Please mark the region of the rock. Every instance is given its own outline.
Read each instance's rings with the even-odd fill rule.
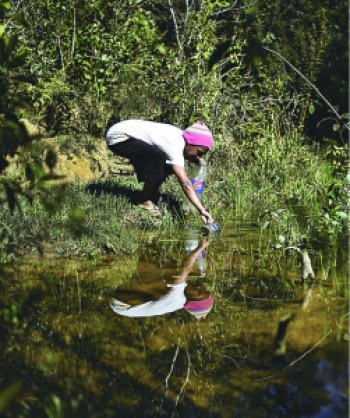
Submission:
[[[82,149],[78,156],[75,152],[62,152],[56,148],[58,155],[58,163],[54,170],[56,174],[62,175],[66,176],[65,181],[90,181],[101,178],[110,178],[117,175],[124,174],[133,174],[133,167],[129,164],[127,160],[113,154],[106,146],[104,142],[96,144],[91,152]]]

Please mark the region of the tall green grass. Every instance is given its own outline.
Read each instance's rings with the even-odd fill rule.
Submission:
[[[289,120],[276,112],[264,121],[260,121],[261,126],[251,130],[251,137],[247,134],[237,138],[229,137],[211,154],[209,166],[209,178],[207,184],[206,198],[212,209],[227,217],[241,216],[257,220],[265,213],[279,212],[284,218],[282,223],[280,219],[276,224],[286,228],[286,223],[291,224],[298,235],[328,242],[332,241],[334,245],[346,235],[347,225],[347,204],[349,192],[347,188],[345,166],[342,170],[322,151],[315,148],[303,138],[300,129]],[[341,192],[331,193],[335,183]],[[346,152],[344,148],[342,159],[346,159]]]

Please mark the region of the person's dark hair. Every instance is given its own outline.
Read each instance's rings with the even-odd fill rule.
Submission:
[[[112,115],[109,119],[106,126],[105,133],[105,137],[107,133],[110,128],[111,127],[115,124],[119,122],[120,122],[120,118],[119,118],[116,116]]]

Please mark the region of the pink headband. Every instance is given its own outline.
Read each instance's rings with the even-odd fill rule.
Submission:
[[[199,320],[205,319],[205,318],[212,308],[213,304],[213,296],[209,294],[209,297],[203,300],[197,301],[187,301],[183,308],[193,315]]]
[[[211,133],[208,127],[201,121],[198,121],[189,127],[183,132],[183,136],[187,144],[192,145],[207,146],[211,151],[213,144],[213,138]]]

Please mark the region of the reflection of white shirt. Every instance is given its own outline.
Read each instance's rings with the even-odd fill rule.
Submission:
[[[150,301],[136,306],[132,306],[116,299],[113,299],[110,305],[114,312],[120,315],[130,317],[141,317],[163,315],[183,308],[187,300],[184,293],[187,283],[183,281],[183,283],[173,285],[169,284],[167,286],[171,290],[157,301]]]
[[[166,163],[169,164],[184,167],[184,158],[183,153],[185,145],[185,141],[182,135],[184,131],[172,125],[142,120],[136,120],[132,119],[120,122],[112,126],[108,131],[106,135],[106,140],[108,145],[115,143],[114,139],[116,134],[125,134],[133,138],[138,139],[155,146],[164,151],[167,157]]]

